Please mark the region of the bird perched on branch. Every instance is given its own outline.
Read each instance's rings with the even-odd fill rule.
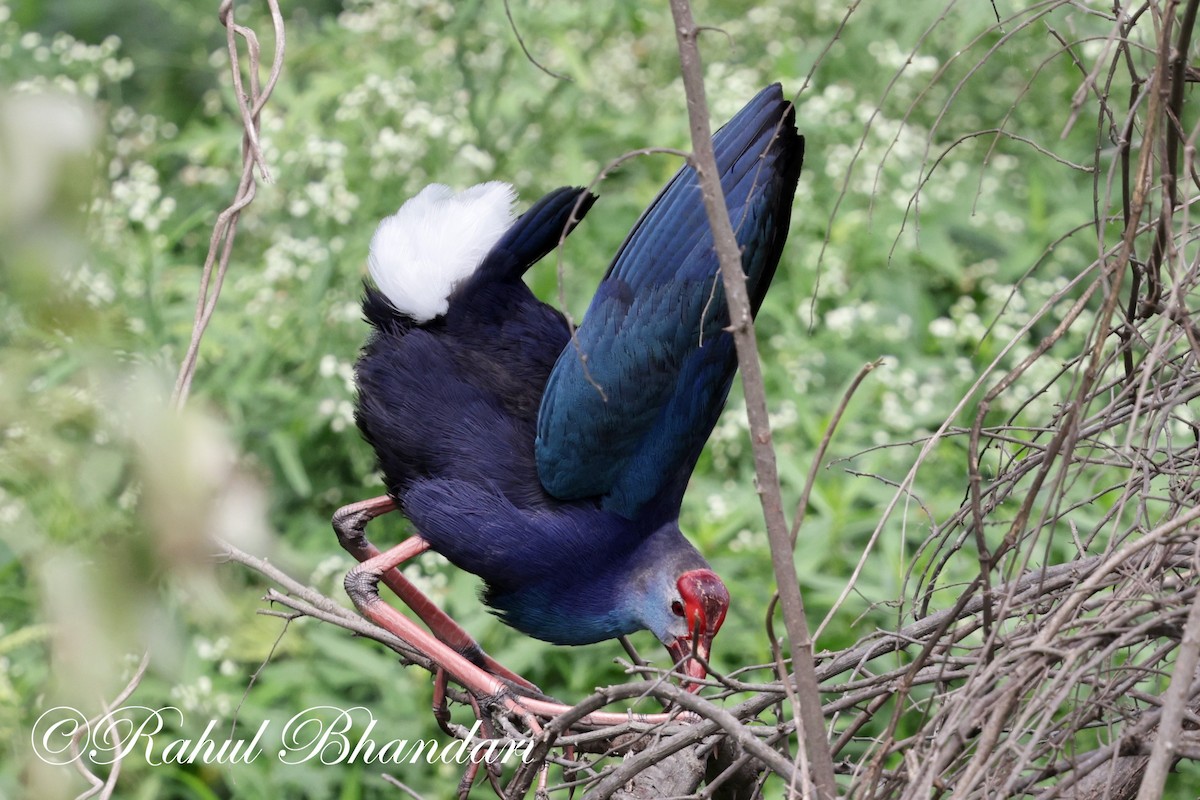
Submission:
[[[363,563],[346,578],[347,590],[361,611],[407,641],[480,695],[496,690],[496,678],[531,694],[534,688],[487,657],[464,631],[407,583],[395,566],[429,547],[484,580],[483,600],[505,623],[538,639],[579,646],[649,628],[690,678],[703,679],[709,648],[728,611],[729,591],[677,525],[684,488],[729,392],[737,361],[718,263],[695,172],[685,165],[639,219],[602,281],[574,339],[562,314],[537,299],[522,281],[524,272],[558,245],[591,207],[596,197],[578,187],[554,190],[513,221],[514,191],[504,183],[486,183],[456,194],[446,186],[430,185],[380,225],[372,242],[364,312],[373,329],[357,364],[357,424],[377,455],[388,494],[341,509],[333,520],[342,544]],[[783,250],[804,150],[791,107],[775,84],[762,91],[714,136],[718,172],[739,245],[753,312],[760,306]],[[395,507],[411,520],[418,534],[382,555],[364,538],[368,520]],[[429,625],[436,639],[382,602],[376,591],[381,578]]]

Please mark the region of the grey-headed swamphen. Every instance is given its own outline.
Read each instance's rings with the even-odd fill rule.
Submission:
[[[347,590],[360,610],[423,652],[479,696],[524,693],[518,704],[533,713],[552,713],[559,706],[540,706],[532,686],[487,657],[462,629],[407,582],[395,566],[429,547],[484,580],[483,600],[505,623],[534,637],[561,645],[584,645],[649,628],[690,678],[703,678],[706,670],[691,655],[706,657],[730,603],[727,588],[677,526],[682,498],[696,461],[722,410],[737,365],[721,277],[695,173],[686,165],[661,192],[621,246],[573,339],[563,315],[531,294],[521,276],[555,248],[593,204],[595,197],[578,187],[554,190],[513,221],[514,191],[504,183],[486,183],[456,194],[443,185],[429,186],[382,223],[372,240],[364,312],[373,329],[356,366],[358,426],[376,452],[388,494],[340,509],[333,521],[343,546],[363,562],[346,579]],[[774,84],[761,92],[713,137],[718,170],[739,245],[753,310],[757,313],[781,257],[804,152],[791,105]],[[418,534],[382,555],[363,535],[369,519],[396,508],[413,523]],[[381,601],[376,588],[381,578],[429,625],[436,638]]]

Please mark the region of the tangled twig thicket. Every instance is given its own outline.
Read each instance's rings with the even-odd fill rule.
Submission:
[[[928,83],[945,90],[950,66],[976,56],[980,65],[1014,36],[1044,28],[1049,50],[1041,67],[1065,60],[1080,76],[1067,128],[1093,123],[1096,135],[1093,163],[1075,166],[1007,128],[1010,119],[958,138],[937,156],[931,130],[908,223],[916,225],[922,190],[935,183],[945,154],[969,139],[1006,137],[1030,146],[1030,170],[1044,158],[1091,175],[1094,187],[1094,223],[1064,233],[1046,253],[1070,239],[1093,236],[1096,255],[1029,316],[936,432],[923,440],[910,470],[881,514],[874,542],[905,506],[919,500],[918,477],[942,444],[964,442],[963,503],[945,519],[930,518],[930,534],[915,554],[894,630],[874,632],[849,649],[819,655],[815,667],[839,793],[875,800],[930,797],[1151,798],[1159,796],[1168,772],[1179,759],[1200,759],[1200,602],[1198,572],[1200,429],[1190,405],[1200,392],[1200,332],[1190,307],[1200,295],[1200,259],[1191,212],[1200,184],[1195,159],[1199,128],[1185,102],[1199,73],[1188,63],[1199,0],[1161,0],[1106,9],[1055,0],[1043,0],[1005,19],[947,60]],[[706,721],[654,731],[631,724],[594,731],[573,730],[569,718],[551,721],[539,736],[538,761],[496,787],[507,796],[521,796],[537,778],[541,762],[563,767],[561,789],[584,786],[595,797],[620,796],[651,785],[657,794],[706,796],[756,797],[771,774],[797,796],[826,796],[811,737],[797,737],[798,719],[816,712],[790,697],[778,665],[764,665],[724,678],[703,698],[681,692],[650,671],[648,682],[608,688],[579,704],[579,715],[620,698],[650,695],[681,705]],[[1108,36],[1086,42],[1060,32],[1049,18],[1066,7],[1106,22]],[[271,601],[341,624],[352,624],[299,585],[286,585]],[[938,121],[951,114],[959,84],[950,88]],[[264,571],[262,563],[231,548],[231,558]],[[1033,344],[1015,366],[1008,358],[1020,343]],[[752,670],[774,676],[757,684],[740,681]],[[1047,382],[1032,367],[1058,364]],[[256,148],[246,147],[246,174],[250,176]],[[376,636],[367,623],[354,619],[355,631]],[[379,638],[404,654],[404,645],[381,634]],[[1042,261],[1030,265],[1026,278],[1036,277]],[[525,736],[505,721],[499,729]],[[928,28],[947,24],[948,11]],[[1056,404],[1030,404],[1051,395]]]
[[[1193,78],[1188,63],[1197,2],[1116,7],[1109,34],[1093,64],[1084,60],[1082,43],[1068,41],[1045,21],[1061,3],[1042,3],[997,26],[998,44],[1028,26],[1043,24],[1082,76],[1070,125],[1082,125],[1085,109],[1095,114],[1096,139],[1093,165],[1095,259],[1029,316],[1009,348],[1043,330],[1029,354],[1009,370],[988,369],[959,409],[975,406],[969,425],[956,429],[953,416],[926,444],[895,499],[901,501],[938,437],[965,436],[969,458],[964,502],[956,514],[936,523],[914,561],[910,593],[902,612],[927,624],[903,645],[913,659],[902,669],[849,682],[877,688],[852,704],[840,697],[826,707],[855,709],[848,724],[838,724],[837,751],[888,706],[886,729],[871,736],[852,761],[856,796],[911,798],[932,796],[1157,797],[1174,759],[1196,757],[1197,663],[1200,629],[1197,599],[1197,426],[1189,405],[1197,393],[1198,334],[1189,309],[1200,280],[1190,211],[1195,192],[1195,128],[1187,128],[1184,101]],[[928,610],[950,589],[939,581],[950,562],[973,557],[978,567],[949,610],[930,615]],[[1059,399],[1049,419],[1030,420],[1028,402],[1053,388]],[[1049,384],[1030,385],[1032,365],[1054,358],[1063,363]],[[992,411],[1015,396],[1006,417]],[[920,182],[925,186],[938,162],[934,159]],[[1082,343],[1064,355],[1063,342]]]

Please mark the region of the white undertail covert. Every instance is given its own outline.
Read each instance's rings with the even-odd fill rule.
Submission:
[[[376,285],[398,311],[421,324],[447,312],[449,296],[461,281],[470,276],[514,221],[515,190],[507,183],[494,181],[476,185],[458,193],[442,183],[429,185],[380,223],[371,241],[368,259],[369,272]]]

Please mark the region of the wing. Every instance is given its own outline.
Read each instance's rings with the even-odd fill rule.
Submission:
[[[577,346],[568,345],[554,365],[538,416],[536,452],[539,477],[548,492],[561,499],[599,497],[602,506],[629,519],[648,516],[668,520],[677,514],[687,480],[725,402],[736,366],[726,304],[711,236],[694,170],[687,166],[676,175],[639,220],[618,253],[577,332]],[[714,136],[718,171],[740,247],[753,311],[757,312],[777,266],[787,234],[793,197],[803,158],[803,140],[795,130],[794,111],[777,84],[763,90]]]

